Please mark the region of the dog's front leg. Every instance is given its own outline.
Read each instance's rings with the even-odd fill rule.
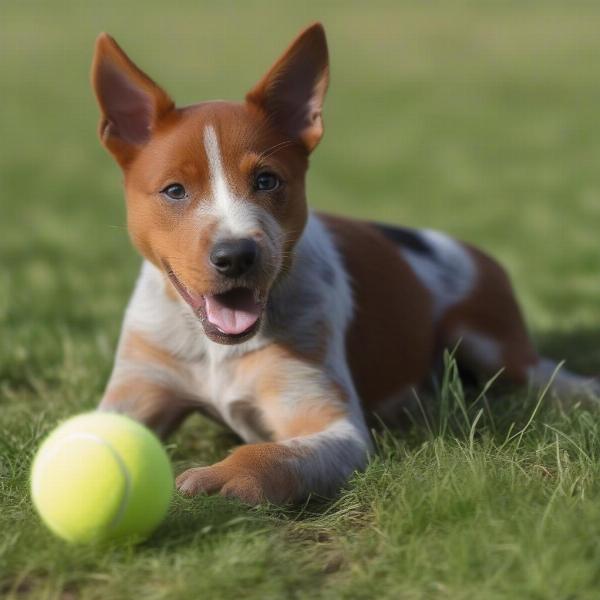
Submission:
[[[163,438],[169,435],[193,410],[198,408],[189,391],[187,367],[139,332],[126,329],[123,333],[112,374],[98,409],[125,414],[143,423]]]
[[[224,496],[235,497],[248,504],[257,504],[267,501],[277,504],[301,501],[311,494],[330,496],[337,491],[354,471],[364,468],[368,457],[369,441],[348,419],[341,419],[322,431],[278,442],[249,444],[238,448],[222,461],[211,466],[188,469],[177,478],[177,487],[183,494],[190,495],[219,493]]]
[[[215,465],[188,469],[177,478],[177,486],[183,494],[214,493],[235,497],[250,505],[268,501],[278,504],[301,501],[310,494],[329,496],[337,491],[354,471],[365,467],[371,447],[371,441],[356,399],[350,396],[353,392],[336,383],[322,370],[313,364],[289,356],[282,352],[269,350],[260,357],[252,356],[251,374],[255,382],[254,420],[258,413],[262,429],[270,432],[267,442],[250,444],[238,448],[229,456]],[[251,377],[247,366],[241,365],[244,377]]]

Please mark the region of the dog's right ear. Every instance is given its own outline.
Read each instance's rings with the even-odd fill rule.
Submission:
[[[113,39],[107,33],[103,33],[97,38],[92,68],[92,83],[101,111],[99,134],[103,143],[114,156],[121,166],[125,167],[135,156],[139,149],[146,143],[159,120],[174,109],[173,102],[166,92],[155,83],[133,63]]]

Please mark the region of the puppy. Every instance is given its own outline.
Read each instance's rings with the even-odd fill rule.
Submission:
[[[184,494],[219,493],[250,503],[300,501],[309,494],[330,495],[355,471],[364,467],[372,447],[366,420],[371,414],[392,421],[408,397],[425,382],[444,348],[458,345],[458,361],[486,378],[503,369],[504,377],[516,384],[545,385],[556,365],[539,357],[530,340],[506,275],[499,265],[477,249],[433,230],[419,231],[313,213],[306,207],[305,182],[309,156],[323,136],[323,104],[328,84],[328,53],[323,27],[316,23],[301,33],[241,103],[217,101],[177,109],[168,94],[139,69],[106,33],[97,40],[92,72],[93,87],[101,110],[100,139],[123,170],[130,238],[145,260],[126,312],[115,363],[100,409],[127,413],[166,437],[191,411],[200,411],[234,430],[246,443],[216,465],[188,469],[177,478],[177,486]],[[559,394],[597,386],[563,370],[553,381]]]

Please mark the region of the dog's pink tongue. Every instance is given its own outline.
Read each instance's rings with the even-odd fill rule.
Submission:
[[[247,289],[239,288],[223,294],[208,296],[205,297],[205,305],[207,318],[210,323],[214,325],[223,333],[233,335],[243,333],[252,327],[256,322],[260,316],[261,308],[260,303],[256,302],[252,292]]]

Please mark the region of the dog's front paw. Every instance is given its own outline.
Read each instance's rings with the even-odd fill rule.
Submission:
[[[201,494],[213,494],[218,493],[223,496],[236,498],[247,504],[256,505],[268,500],[275,501],[268,496],[258,477],[250,472],[226,473],[222,466],[215,466],[192,468],[187,470],[177,477],[176,486],[181,493],[190,496]]]
[[[185,495],[193,496],[199,494],[220,494],[227,497],[235,497],[247,504],[256,505],[267,501],[280,504],[296,499],[301,491],[298,479],[289,462],[294,456],[290,449],[274,443],[243,445],[224,460],[212,466],[187,469],[176,479],[176,487]]]

